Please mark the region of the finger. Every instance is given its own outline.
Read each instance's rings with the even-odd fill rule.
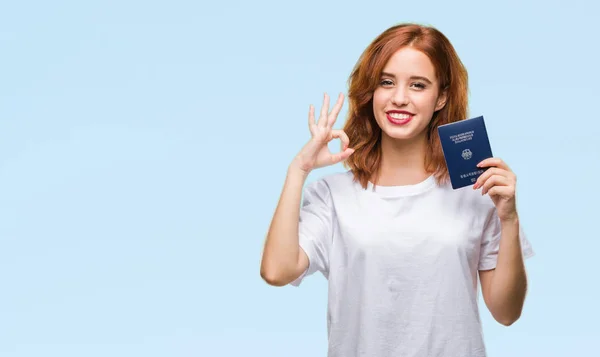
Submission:
[[[327,127],[332,128],[336,121],[340,111],[343,105],[344,100],[344,96],[341,92],[338,97],[337,101],[328,117],[328,122]]]
[[[512,179],[513,174],[510,172],[499,168],[493,167],[488,169],[483,173],[479,176],[476,182],[473,187],[473,189],[476,189],[482,186],[482,183],[489,179],[492,175],[499,175],[504,176],[510,179]]]
[[[501,159],[500,158],[490,157],[492,158],[487,158],[483,160],[479,163],[478,162],[477,167],[492,167],[492,166],[504,169],[508,171],[511,171],[507,164]]]
[[[483,183],[482,190],[482,195],[483,195],[489,191],[492,187],[499,186],[510,186],[512,185],[511,181],[507,178],[503,176],[499,175],[493,175]]]
[[[515,193],[515,187],[513,186],[493,186],[488,192],[489,196],[510,197],[514,197]]]
[[[331,158],[331,163],[334,164],[341,162],[345,160],[353,154],[355,150],[350,148],[348,148],[343,151],[337,154],[332,155]]]
[[[342,150],[345,150],[349,145],[349,138],[346,133],[342,130],[332,130],[331,132],[332,138],[338,138],[341,140],[342,144]]]
[[[309,110],[308,121],[310,133],[314,135],[314,129],[313,129],[316,124],[315,122],[314,111],[314,106],[312,105],[310,105]]]
[[[320,116],[318,122],[318,126],[323,128],[327,126],[327,121],[329,106],[329,97],[327,93],[324,94],[324,99],[320,114]]]

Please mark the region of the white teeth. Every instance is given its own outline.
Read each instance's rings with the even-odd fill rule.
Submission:
[[[402,120],[410,118],[410,116],[409,114],[397,113],[389,113],[390,116],[395,119],[399,119]]]

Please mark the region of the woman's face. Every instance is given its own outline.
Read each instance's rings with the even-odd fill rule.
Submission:
[[[374,92],[373,99],[373,108],[375,119],[382,130],[383,134],[393,139],[404,140],[426,137],[426,130],[435,111],[443,108],[446,98],[445,93],[440,94],[439,85],[433,64],[425,54],[411,47],[404,47],[396,52],[385,65],[378,86]]]

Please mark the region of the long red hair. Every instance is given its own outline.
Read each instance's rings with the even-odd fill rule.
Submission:
[[[468,112],[468,74],[452,45],[445,35],[435,28],[414,24],[401,24],[392,27],[380,34],[366,49],[360,57],[349,78],[349,91],[348,95],[349,107],[348,117],[343,128],[350,140],[350,147],[356,150],[343,164],[352,171],[356,180],[366,189],[369,180],[378,177],[381,160],[381,130],[374,117],[372,100],[373,94],[379,83],[381,74],[390,57],[399,49],[408,46],[419,50],[428,56],[434,66],[441,91],[446,91],[447,97],[445,106],[434,114],[427,130],[428,149],[424,163],[427,171],[433,173],[438,183],[447,181],[449,177],[437,131],[439,125],[466,119]]]

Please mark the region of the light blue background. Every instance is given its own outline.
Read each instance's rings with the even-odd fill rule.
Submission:
[[[373,38],[388,27],[405,20],[435,25],[450,38],[470,73],[471,115],[485,115],[494,153],[508,162],[517,174],[521,220],[538,255],[527,262],[531,287],[523,317],[509,329],[494,322],[485,308],[481,308],[489,356],[591,356],[597,349],[600,316],[597,261],[600,248],[598,229],[599,99],[598,6],[589,1],[506,2],[490,4],[482,2],[318,1],[289,2],[273,1],[226,2],[168,1],[20,1],[0,4],[0,357],[99,356],[324,356],[326,351],[326,280],[315,274],[300,288],[267,286],[258,276],[262,245],[290,161],[309,137],[306,117],[310,103],[319,107],[323,92],[347,92],[346,80],[359,55]],[[309,180],[344,169],[337,166],[316,171]],[[336,127],[341,127],[347,104]]]

